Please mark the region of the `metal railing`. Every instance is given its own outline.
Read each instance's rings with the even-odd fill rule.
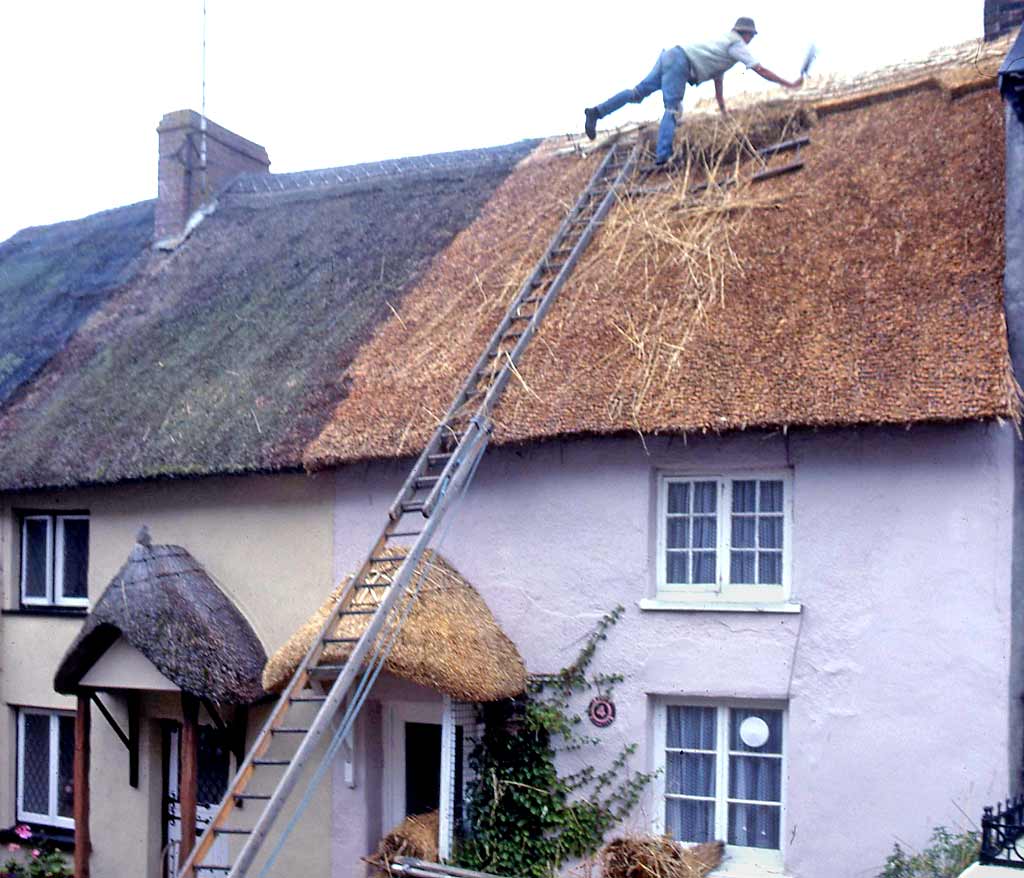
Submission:
[[[979,858],[980,864],[1007,866],[1024,870],[1024,794],[993,807],[985,807],[981,823],[982,827],[982,838]]]

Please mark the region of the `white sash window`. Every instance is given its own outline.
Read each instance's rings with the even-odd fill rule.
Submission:
[[[682,842],[726,841],[729,860],[774,868],[781,867],[784,831],[785,769],[785,713],[781,707],[736,703],[731,705],[668,703],[658,704],[656,749],[661,769],[657,782],[660,803],[655,830]]]

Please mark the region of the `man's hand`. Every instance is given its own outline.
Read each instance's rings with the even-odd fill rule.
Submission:
[[[794,81],[784,79],[762,65],[757,65],[752,68],[759,75],[767,80],[778,84],[789,89],[797,89],[801,87],[803,83],[803,76]]]
[[[728,117],[728,111],[724,100],[723,79],[722,75],[714,78],[716,98],[720,111],[723,116]]]

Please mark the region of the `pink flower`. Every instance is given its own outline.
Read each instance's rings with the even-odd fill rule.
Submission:
[[[15,843],[9,843],[6,847],[9,852],[15,852],[21,849],[19,844]]]
[[[39,849],[33,849],[31,853],[33,857],[39,857],[41,853]]]
[[[14,831],[17,836],[23,840],[30,838],[32,834],[32,832],[29,826],[24,824],[21,824],[16,827]]]

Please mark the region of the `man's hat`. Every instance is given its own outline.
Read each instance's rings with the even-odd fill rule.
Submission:
[[[756,35],[757,31],[753,19],[748,17],[739,17],[732,29],[738,32],[748,32]]]

